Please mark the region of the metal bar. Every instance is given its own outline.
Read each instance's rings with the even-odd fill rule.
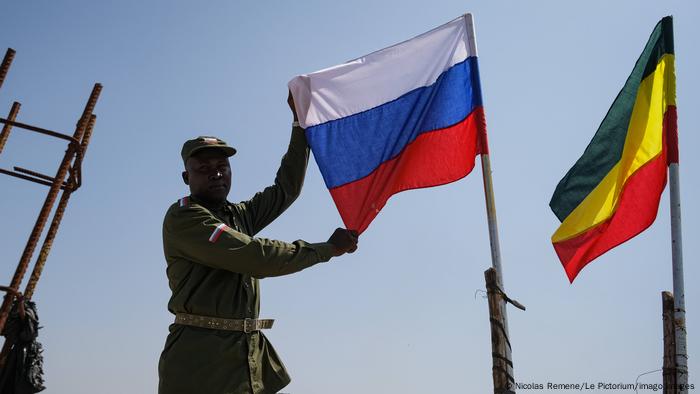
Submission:
[[[50,226],[36,262],[25,289],[24,294],[25,299],[30,300],[33,294],[46,262],[66,208],[70,196],[74,189],[70,188],[63,192],[60,199]],[[80,148],[83,153],[83,157],[90,140],[96,119],[95,115],[92,115],[82,139],[81,148]]]
[[[70,144],[66,152],[55,177],[55,182],[52,184],[24,250],[12,280],[10,287],[14,288],[18,288],[28,267],[29,262],[36,247],[40,236],[48,219],[48,216],[53,207],[62,183],[65,178],[79,145]],[[102,87],[100,84],[95,84],[81,116],[77,124],[73,137],[74,140],[80,141],[86,129]],[[14,297],[7,293],[0,308],[0,332],[4,328]],[[4,357],[0,356],[0,363]]]
[[[492,265],[496,270],[499,286],[503,288],[502,270],[500,248],[496,213],[494,192],[492,180],[492,174],[489,154],[481,154],[482,170],[482,175],[484,184],[487,215],[492,261]]]
[[[15,166],[12,168],[17,172],[23,173],[29,175],[42,179],[46,180],[50,182],[54,182],[55,180],[54,178],[34,171]]]
[[[9,70],[9,68],[14,58],[16,52],[12,48],[8,48],[2,62],[0,66],[0,87],[2,87],[5,78]]]
[[[687,346],[686,337],[687,333],[686,328],[684,282],[683,267],[682,244],[681,217],[679,168],[678,162],[669,163],[669,175],[672,247],[673,286],[676,360],[676,381],[679,393],[688,393],[688,387]]]
[[[495,270],[497,283],[500,288],[505,291],[503,280],[500,249],[494,193],[486,127],[485,117],[483,111],[476,112],[481,149],[481,159],[488,227],[492,262],[492,266]],[[470,56],[477,56],[477,48],[473,16],[468,13],[464,15],[467,30],[468,47]],[[500,304],[505,336],[509,335],[506,303],[502,299]],[[506,358],[512,359],[510,347],[506,349]],[[508,366],[507,373],[513,377],[512,367]],[[475,82],[480,84],[479,79]],[[479,87],[478,91],[482,91]]]
[[[5,124],[3,127],[2,132],[0,132],[0,152],[1,154],[7,141],[13,124]],[[13,121],[15,120],[21,106],[19,102],[14,102],[9,113],[8,118],[9,120]]]
[[[3,169],[0,169],[0,174],[4,174],[21,179],[26,180],[47,186],[51,186],[53,182],[49,182],[44,180],[20,173]],[[61,185],[61,189],[65,189],[65,182]]]
[[[80,141],[73,137],[57,132],[42,128],[18,122],[13,121],[9,119],[0,118],[0,123],[8,125],[8,124],[19,128],[43,134],[57,138],[66,140],[72,142],[77,143]]]

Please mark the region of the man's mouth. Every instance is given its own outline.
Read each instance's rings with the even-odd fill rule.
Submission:
[[[222,184],[214,184],[216,185],[211,185],[209,186],[209,190],[217,191],[220,190],[224,190],[226,189],[226,185]]]

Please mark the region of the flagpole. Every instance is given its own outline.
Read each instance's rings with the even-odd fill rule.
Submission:
[[[678,393],[688,393],[688,369],[687,362],[688,358],[686,338],[685,299],[683,267],[680,194],[679,155],[679,146],[676,109],[675,105],[666,109],[671,112],[664,120],[663,128],[666,132],[669,179],[671,226],[674,309],[676,381]],[[662,22],[669,35],[666,39],[673,49],[673,17],[664,17]],[[673,84],[672,88],[675,96],[675,76],[668,81]],[[672,68],[671,72],[675,72]]]
[[[505,292],[502,273],[501,257],[495,203],[495,198],[492,179],[492,174],[486,132],[485,119],[481,111],[478,121],[479,134],[480,134],[482,174],[484,186],[485,197],[492,263],[492,267],[495,268],[497,283],[501,290]],[[469,55],[477,56],[477,50],[474,23],[472,14],[468,13],[464,15],[466,24],[469,49]],[[503,319],[503,324],[506,337],[509,343],[509,335],[506,302],[502,301],[500,306]],[[509,361],[507,375],[513,379],[511,351],[510,346],[506,346],[506,356]]]
[[[688,392],[687,386],[688,382],[687,352],[685,312],[685,301],[683,267],[681,224],[681,216],[679,174],[679,163],[677,161],[669,163],[669,179],[671,211],[672,258],[675,332],[676,352],[676,381],[679,386],[679,393]]]

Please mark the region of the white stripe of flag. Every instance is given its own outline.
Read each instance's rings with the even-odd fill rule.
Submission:
[[[471,56],[476,56],[476,50],[468,45],[468,34],[465,21],[466,14],[445,24],[414,38],[378,51],[343,64],[293,78],[287,85],[292,93],[301,126],[306,128],[368,110],[395,99],[412,90],[433,84],[442,73]]]

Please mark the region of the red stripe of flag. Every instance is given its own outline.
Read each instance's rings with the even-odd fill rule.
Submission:
[[[450,127],[422,134],[406,147],[403,152],[394,158],[383,163],[369,175],[361,179],[329,190],[332,196],[347,228],[363,232],[392,195],[406,190],[436,186],[456,181],[468,175],[473,170],[475,156],[481,152],[478,129],[484,118],[482,107],[477,107],[468,117],[461,122]],[[367,196],[362,201],[356,196]]]

